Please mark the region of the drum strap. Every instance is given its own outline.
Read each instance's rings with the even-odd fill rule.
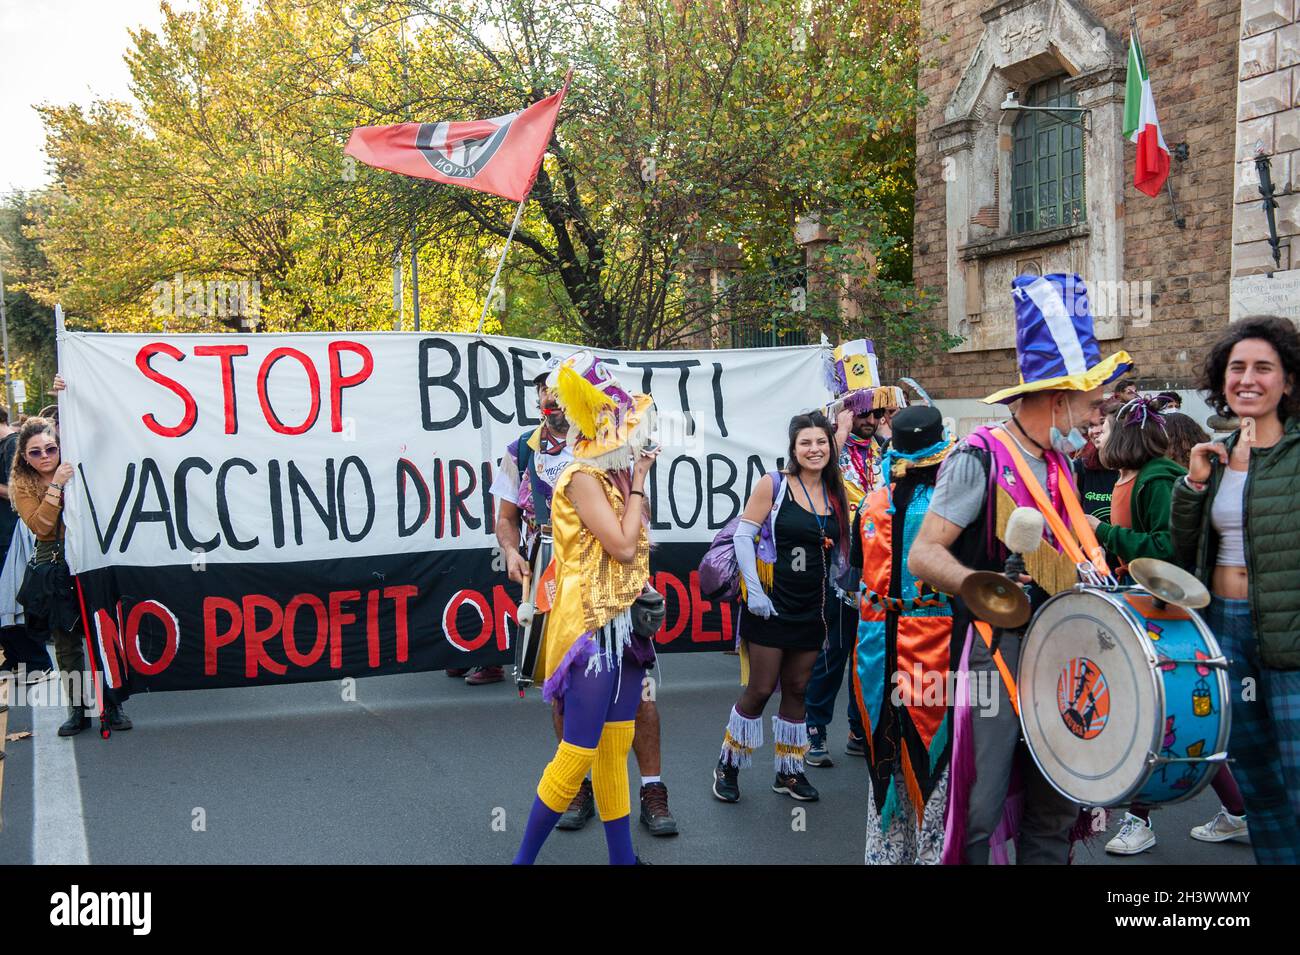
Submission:
[[[1083,512],[1071,482],[1066,475],[1057,484],[1074,532],[1067,526],[1030,469],[1011,436],[1000,429],[991,429],[991,434],[1007,449],[1015,463],[1020,476],[1058,541],[1076,564],[1090,562],[1101,577],[1110,577],[1110,572],[1105,559],[1105,554]]]
[[[1014,712],[1019,717],[1018,692],[1016,683],[1004,659],[1000,649],[994,649],[993,642],[993,630],[990,624],[981,620],[972,620],[973,625],[984,640],[990,651],[992,658],[1000,673],[1005,686]]]

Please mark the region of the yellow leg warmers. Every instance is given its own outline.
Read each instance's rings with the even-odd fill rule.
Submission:
[[[578,791],[583,780],[600,750],[577,746],[562,740],[554,757],[544,770],[537,791],[538,798],[553,812],[562,813],[567,810]]]
[[[634,721],[606,722],[598,744],[592,769],[592,784],[598,812],[603,823],[621,818],[630,814],[630,799],[627,764],[627,756],[634,737]]]

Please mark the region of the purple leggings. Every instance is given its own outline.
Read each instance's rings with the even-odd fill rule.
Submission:
[[[612,671],[602,663],[602,672],[598,674],[573,673],[560,705],[563,718],[563,739],[576,746],[593,749],[597,746],[605,723],[633,720],[640,703],[645,670],[626,656],[620,669],[617,665]],[[580,661],[573,663],[575,670],[584,668],[585,664]]]
[[[640,703],[645,669],[629,657],[625,657],[622,666],[612,669],[603,666],[599,674],[586,674],[583,660],[574,661],[566,692],[561,698],[564,742],[587,749],[596,749],[606,722],[624,722],[633,720]],[[521,845],[515,858],[515,864],[532,864],[562,814],[550,810],[539,797],[534,799]],[[636,856],[631,842],[629,816],[604,822],[610,864],[636,864]]]
[[[1211,780],[1211,785],[1226,810],[1233,815],[1243,815],[1245,810],[1243,798],[1227,764],[1223,764]],[[1150,807],[1139,804],[1134,804],[1129,811],[1144,821],[1149,821]]]

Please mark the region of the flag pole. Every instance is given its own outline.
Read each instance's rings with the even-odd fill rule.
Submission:
[[[529,198],[526,194],[520,201],[507,237],[505,246],[499,259],[487,293],[484,306],[479,320],[476,334],[481,335],[487,313],[492,301],[492,297],[514,234],[519,224],[524,206]]]

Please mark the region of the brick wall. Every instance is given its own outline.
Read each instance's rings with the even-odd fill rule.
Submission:
[[[1120,214],[1124,224],[1124,273],[1119,280],[1151,282],[1154,298],[1150,324],[1139,328],[1128,318],[1123,339],[1101,343],[1104,355],[1123,347],[1136,359],[1138,377],[1148,389],[1188,387],[1209,342],[1228,321],[1232,236],[1240,0],[1172,0],[1161,5],[1139,5],[1138,26],[1165,140],[1171,145],[1186,141],[1191,155],[1185,163],[1174,162],[1170,177],[1186,229],[1175,227],[1167,194],[1149,198],[1132,187],[1134,147],[1125,143],[1125,186]],[[916,283],[938,290],[941,299],[930,313],[935,324],[946,329],[946,264],[948,236],[942,163],[932,131],[943,122],[943,111],[984,32],[981,14],[993,5],[984,0],[922,0],[922,90],[929,99],[919,116],[914,271]],[[911,369],[936,398],[978,398],[1017,379],[1014,351],[1002,349],[949,354]],[[1130,3],[1084,1],[1083,6],[1126,46]],[[1298,0],[1266,0],[1289,4]]]

